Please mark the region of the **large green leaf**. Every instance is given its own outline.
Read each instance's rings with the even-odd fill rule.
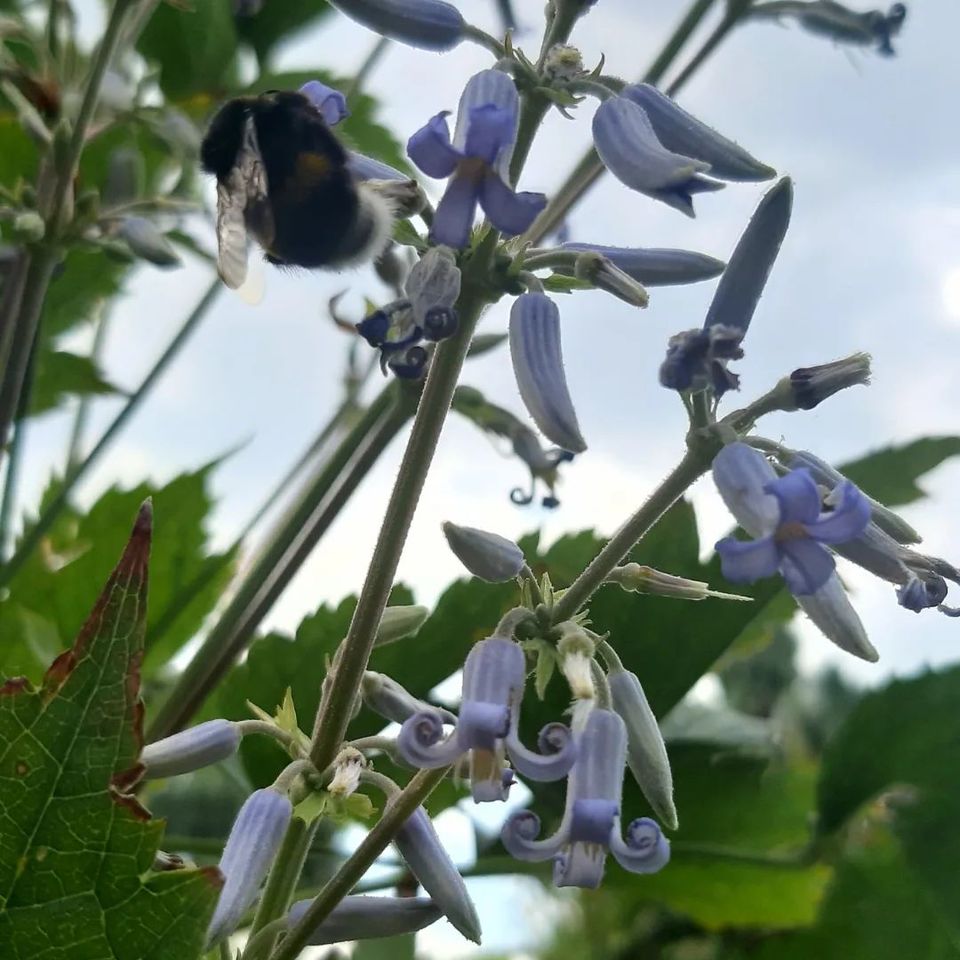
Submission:
[[[109,259],[102,252],[85,249],[71,248],[50,285],[43,309],[43,332],[45,337],[54,337],[94,318],[103,305],[121,290],[125,276],[131,265]]]
[[[308,24],[312,24],[331,10],[326,0],[298,0],[298,2],[265,2],[257,13],[249,17],[237,17],[236,27],[238,35],[253,47],[261,64],[266,63],[274,49],[285,40],[292,38]]]
[[[56,408],[66,397],[86,395],[104,395],[116,392],[116,388],[104,378],[96,363],[91,358],[64,351],[42,349],[39,354],[31,398],[30,413],[36,415]]]
[[[237,38],[230,0],[204,0],[189,7],[169,4],[158,5],[137,42],[137,48],[146,58],[160,65],[160,89],[170,100],[185,99],[195,94],[215,93],[228,89],[237,51]]]
[[[129,543],[72,648],[54,660],[37,690],[25,679],[8,680],[0,689],[0,819],[4,824],[0,852],[0,956],[38,960],[189,960],[198,956],[220,884],[216,870],[151,871],[163,827],[127,792],[140,776],[137,761],[142,741],[139,671],[146,615],[147,569],[150,540],[150,508],[142,507]]]
[[[48,658],[65,647],[80,625],[90,584],[100,581],[109,571],[112,560],[109,545],[139,502],[151,495],[162,526],[154,551],[148,631],[155,637],[157,624],[167,624],[162,637],[151,642],[144,668],[148,676],[157,671],[195,632],[216,602],[231,571],[230,558],[209,554],[204,526],[212,506],[208,488],[210,466],[190,474],[184,474],[159,489],[143,484],[131,490],[110,489],[84,515],[67,510],[10,584],[9,593],[0,600],[0,675],[37,674]],[[188,603],[183,601],[183,592],[213,564],[217,570]]]

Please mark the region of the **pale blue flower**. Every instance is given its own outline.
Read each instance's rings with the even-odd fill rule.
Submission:
[[[724,262],[705,254],[679,249],[643,248],[626,248],[592,243],[562,242],[559,249],[574,251],[593,252],[603,255],[639,283],[649,286],[669,285],[691,283],[713,278],[722,273],[725,267]]]
[[[143,775],[145,779],[155,779],[174,776],[197,770],[235,755],[239,747],[241,736],[236,723],[223,719],[213,719],[144,746],[139,761],[145,767]]]
[[[383,36],[417,48],[440,52],[454,48],[463,40],[465,26],[463,17],[454,6],[441,0],[330,0],[331,4],[347,16]]]
[[[347,896],[334,907],[331,913],[312,930],[306,943],[313,946],[374,938],[386,938],[416,932],[434,922],[442,915],[442,911],[431,899],[415,897]],[[303,900],[292,904],[287,915],[288,928],[298,923],[312,904],[312,900]]]

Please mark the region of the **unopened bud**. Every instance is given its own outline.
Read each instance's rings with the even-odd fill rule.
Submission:
[[[751,597],[710,590],[708,583],[689,579],[661,572],[648,566],[631,562],[613,569],[607,578],[607,582],[618,584],[625,591],[695,600],[702,600],[709,597],[732,600],[751,601]]]
[[[586,72],[583,63],[581,52],[575,46],[563,44],[555,44],[548,51],[545,57],[543,71],[548,80],[568,82],[582,77]]]
[[[591,664],[595,651],[595,644],[582,627],[572,621],[559,625],[562,634],[557,646],[561,669],[569,685],[575,699],[592,699],[595,693],[591,668]]]
[[[418,605],[387,607],[382,616],[374,641],[374,646],[383,646],[415,634],[429,616],[429,608]]]
[[[456,7],[441,0],[332,0],[332,5],[347,16],[383,36],[417,48],[440,52],[452,49],[460,43],[464,35],[464,21]]]
[[[345,747],[335,759],[334,775],[327,787],[328,792],[333,796],[346,797],[354,793],[359,785],[361,773],[366,766],[366,761],[363,754],[358,750],[352,747]]]
[[[442,524],[443,532],[450,548],[471,574],[488,582],[506,582],[512,580],[520,573],[525,561],[521,550],[517,544],[501,536],[471,527],[460,526],[447,521]]]
[[[145,746],[139,761],[145,766],[144,779],[152,779],[170,777],[197,770],[233,756],[237,752],[241,736],[235,723],[224,719],[215,719],[200,724]]]
[[[313,929],[306,941],[308,945],[319,945],[375,938],[391,937],[419,931],[441,917],[443,912],[432,900],[425,898],[403,897],[347,896],[336,905],[331,913]],[[312,903],[310,899],[292,904],[287,916],[288,928],[298,923]]]
[[[626,725],[628,741],[627,763],[642,792],[660,819],[671,829],[677,829],[678,823],[674,801],[672,775],[662,734],[638,678],[634,673],[616,667],[607,675],[613,706]]]
[[[775,389],[780,398],[780,410],[812,409],[825,400],[844,389],[857,385],[868,385],[870,381],[870,355],[863,353],[856,353],[844,359],[808,368],[799,368],[780,381]]]
[[[251,794],[240,809],[224,848],[219,867],[224,879],[224,885],[207,932],[207,947],[232,933],[256,898],[262,882],[266,876],[277,854],[292,815],[292,805],[288,797],[272,788],[264,788]]]
[[[434,308],[453,308],[459,296],[461,285],[461,274],[452,251],[448,247],[439,246],[428,249],[412,268],[405,284],[406,293],[413,307],[416,322],[423,327],[428,311]]]
[[[648,305],[649,297],[646,290],[641,284],[604,255],[590,250],[579,255],[576,260],[574,274],[577,278],[590,283],[595,287],[606,291],[632,306],[644,307]]]
[[[415,697],[396,681],[384,674],[373,671],[365,671],[361,683],[361,693],[363,701],[370,709],[385,719],[401,724],[411,716],[425,711],[439,714],[444,722],[454,724],[457,718],[447,710],[433,706]]]
[[[142,259],[161,267],[171,267],[180,266],[182,261],[173,247],[163,234],[151,221],[141,217],[126,217],[121,222],[118,233],[126,242],[132,252]]]
[[[44,237],[46,228],[43,218],[34,210],[18,213],[13,220],[13,231],[16,236],[26,242],[38,242]]]

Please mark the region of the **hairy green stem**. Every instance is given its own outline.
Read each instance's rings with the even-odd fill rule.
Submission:
[[[403,790],[388,803],[379,821],[367,834],[356,850],[326,884],[301,919],[288,933],[271,956],[271,960],[294,960],[307,943],[311,933],[360,880],[387,846],[402,824],[410,817],[448,773],[449,768],[418,771]]]
[[[69,140],[62,155],[58,155],[56,135],[48,157],[55,165],[49,198],[40,189],[41,210],[47,226],[43,245],[32,250],[24,289],[18,303],[14,303],[8,328],[2,330],[3,341],[0,346],[0,451],[5,444],[22,392],[31,350],[38,334],[43,304],[54,269],[61,256],[57,247],[64,224],[64,215],[88,129],[98,102],[102,80],[117,48],[125,18],[137,0],[115,0],[104,34],[93,60]]]
[[[555,230],[569,211],[583,196],[603,173],[605,169],[595,149],[591,146],[558,189],[546,207],[524,237],[535,244]],[[642,83],[658,84],[692,34],[697,28],[715,0],[694,0],[692,5],[654,61],[641,79]],[[675,83],[669,90],[675,94],[679,88]]]
[[[592,561],[580,574],[555,604],[552,611],[552,622],[559,623],[574,616],[604,582],[611,572],[662,516],[709,467],[710,458],[705,448],[695,447],[688,449],[681,461],[638,510],[623,524]]]
[[[442,342],[435,352],[369,567],[347,635],[338,650],[334,681],[318,709],[312,735],[311,758],[319,770],[332,762],[344,737],[353,704],[373,647],[376,632],[391,589],[400,557],[440,436],[480,313],[490,298],[484,282],[499,236],[491,230],[464,269],[464,284],[458,305],[460,328],[454,336]]]
[[[151,369],[86,457],[67,472],[57,492],[37,521],[26,533],[16,552],[0,570],[0,586],[8,584],[23,565],[59,516],[77,485],[90,470],[128,420],[136,411],[204,317],[222,289],[220,281],[216,280],[211,285]]]
[[[416,394],[392,384],[377,397],[284,519],[274,537],[253,564],[221,616],[175,684],[147,732],[148,743],[182,729],[252,638],[253,633],[380,455],[411,417]],[[325,768],[332,758],[318,768]]]
[[[309,851],[311,843],[321,822],[321,818],[315,818],[308,824],[298,816],[292,818],[268,878],[250,930],[251,939],[270,923],[284,916],[289,908]],[[264,935],[262,944],[258,944],[258,950],[265,954],[274,948],[279,931],[271,935]],[[243,958],[247,960],[248,952],[244,951]]]

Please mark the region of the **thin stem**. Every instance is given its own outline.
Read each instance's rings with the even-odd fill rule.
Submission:
[[[375,44],[360,65],[352,78],[346,83],[341,91],[346,99],[356,95],[362,88],[372,71],[392,43],[388,37],[381,37]]]
[[[271,960],[294,960],[307,944],[311,933],[332,911],[362,877],[387,846],[400,827],[416,810],[448,773],[449,767],[439,769],[418,771],[403,790],[389,803],[379,821],[368,833],[357,849],[326,884],[300,920],[286,935],[272,955]]]
[[[68,445],[65,473],[69,474],[80,461],[80,453],[89,417],[91,394],[84,394],[79,398]],[[97,321],[90,353],[90,360],[96,363],[101,358],[106,338],[109,321],[108,315],[104,314]]]
[[[293,735],[266,721],[253,719],[249,720],[236,721],[235,725],[241,737],[253,734],[267,736],[279,742],[285,749],[301,757],[305,755]]]
[[[701,448],[688,449],[681,461],[641,507],[626,521],[553,606],[552,621],[558,623],[571,618],[587,602],[594,591],[602,585],[610,573],[661,517],[709,467],[710,459]]]
[[[158,739],[182,728],[204,701],[208,692],[228,670],[287,585],[382,453],[410,418],[415,397],[393,384],[380,394],[345,438],[287,516],[274,538],[251,567],[225,610],[177,681],[150,727],[148,739]],[[326,768],[332,756],[317,769]]]
[[[465,24],[463,33],[465,38],[481,46],[490,51],[493,55],[499,59],[505,57],[506,51],[503,44],[498,41],[492,36],[481,29],[469,24]]]
[[[458,305],[460,327],[454,336],[442,342],[434,355],[363,587],[347,634],[338,651],[335,678],[317,712],[310,756],[319,770],[332,762],[344,737],[352,706],[373,648],[374,640],[392,585],[401,554],[440,436],[480,313],[490,298],[483,284],[498,240],[497,232],[491,230],[463,271],[464,284]]]
[[[542,95],[533,91],[529,91],[522,97],[518,125],[518,131],[513,153],[511,157],[510,170],[511,185],[516,186],[521,171],[526,161],[535,136],[552,102]]]
[[[554,231],[575,203],[579,201],[602,174],[605,169],[595,149],[591,146],[574,168],[524,237],[533,243],[537,243]],[[715,0],[694,0],[692,5],[654,61],[640,80],[641,83],[658,84],[711,7]],[[674,94],[679,88],[674,85],[671,90]]]
[[[74,489],[108,447],[116,435],[136,411],[204,317],[223,287],[217,279],[210,286],[162,354],[84,460],[67,472],[57,492],[35,524],[27,531],[21,543],[9,562],[0,569],[0,586],[8,584],[30,556],[67,504]]]
[[[293,817],[287,830],[268,878],[250,930],[251,939],[243,955],[244,960],[248,960],[255,955],[268,955],[283,929],[272,929],[272,934],[265,933],[254,953],[253,938],[270,924],[285,915],[290,905],[314,837],[321,821],[319,816],[308,824],[300,817]]]

